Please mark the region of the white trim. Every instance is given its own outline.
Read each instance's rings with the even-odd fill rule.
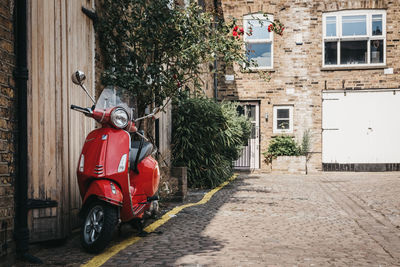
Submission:
[[[385,88],[383,89],[372,89],[354,90],[322,90],[322,93],[342,93],[340,94],[349,93],[357,93],[374,92],[400,92],[400,88],[395,88],[391,89],[389,88]]]
[[[293,105],[274,105],[273,108],[273,133],[293,133]],[[280,109],[288,109],[289,111],[289,119],[288,117],[289,123],[289,129],[281,129],[277,127],[277,120],[278,122],[277,114],[277,110]]]
[[[248,14],[243,16],[243,28],[245,32],[243,39],[244,42],[246,47],[246,44],[251,44],[270,43],[271,45],[271,66],[267,66],[249,67],[250,70],[269,70],[273,69],[274,57],[274,45],[273,41],[274,37],[274,32],[269,32],[269,38],[267,39],[256,39],[248,40],[247,33],[249,30],[248,20],[260,20],[265,22],[265,26],[264,24],[263,27],[266,26],[266,31],[270,24],[273,20],[273,15],[269,14],[266,14],[267,18],[261,13],[256,13],[254,14]],[[244,52],[247,54],[247,51]]]
[[[252,145],[255,151],[251,151],[252,153],[250,160],[250,169],[258,169],[260,168],[259,164],[260,160],[260,149],[259,147],[260,137],[259,133],[260,129],[260,111],[259,113],[260,106],[259,102],[248,102],[249,105],[255,106],[255,120],[251,122],[256,124],[255,132],[255,137],[254,139],[250,139],[253,143]]]
[[[354,67],[377,66],[386,66],[386,10],[378,9],[370,10],[348,10],[332,12],[327,12],[323,14],[322,22],[322,64],[323,68],[336,67]],[[357,41],[367,40],[367,57],[366,59],[367,63],[359,64],[340,64],[341,54],[341,41],[350,41],[352,40]],[[354,15],[366,15],[366,35],[348,36],[342,36],[342,16],[351,16]],[[383,40],[383,63],[371,63],[370,42],[372,40]],[[337,64],[325,64],[325,41],[332,41],[337,43]],[[382,15],[382,35],[376,36],[378,35],[372,36],[372,15]],[[336,36],[326,36],[326,17],[336,17]]]
[[[244,150],[249,149],[246,147],[251,146],[250,152],[249,167],[235,167],[235,169],[249,170],[260,169],[260,105],[259,101],[245,100],[243,101],[239,101],[238,104],[243,107],[245,117],[248,116],[247,111],[247,106],[255,106],[255,119],[251,121],[253,128],[253,122],[255,125],[255,134],[254,138],[250,138],[253,136],[252,133],[248,141],[248,143]],[[235,161],[240,161],[244,155],[242,154],[240,158]]]

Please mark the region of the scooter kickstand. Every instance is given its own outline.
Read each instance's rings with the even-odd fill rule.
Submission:
[[[142,229],[138,234],[139,237],[146,237],[150,234]]]
[[[138,236],[141,237],[145,237],[150,234],[142,229],[144,229],[144,223],[143,221],[139,221],[138,226],[138,232],[139,230]]]

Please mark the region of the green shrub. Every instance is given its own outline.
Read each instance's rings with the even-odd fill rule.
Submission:
[[[301,149],[301,155],[307,156],[308,157],[309,155],[311,143],[311,135],[310,130],[305,130],[307,131],[304,131],[302,140]]]
[[[237,114],[236,110],[237,104],[224,102],[220,103],[210,99],[204,98],[193,98],[183,97],[175,102],[173,112],[173,164],[176,166],[186,166],[188,169],[188,186],[194,188],[213,188],[230,177],[233,173],[232,162],[238,158],[242,149],[250,134],[250,122],[244,117]]]
[[[264,152],[263,154],[265,158],[265,163],[270,164],[273,159],[279,156],[300,156],[300,155],[304,156],[309,157],[310,149],[311,137],[310,130],[306,130],[303,135],[301,146],[295,141],[293,137],[284,135],[273,138],[270,143],[267,152]]]
[[[269,145],[267,152],[264,152],[263,155],[265,156],[265,160],[268,164],[272,162],[272,158],[273,159],[279,156],[299,156],[301,153],[301,148],[291,136],[287,136],[283,135],[279,136],[272,139]]]

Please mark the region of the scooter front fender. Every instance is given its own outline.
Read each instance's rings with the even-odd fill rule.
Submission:
[[[95,196],[100,199],[113,205],[122,206],[123,202],[123,195],[121,190],[118,185],[111,181],[109,180],[103,179],[101,180],[95,180],[90,184],[88,189],[84,197],[83,201],[83,205],[85,205],[86,201],[92,197],[90,196]]]

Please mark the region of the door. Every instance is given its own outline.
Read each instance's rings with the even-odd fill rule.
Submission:
[[[251,122],[252,127],[251,130],[251,134],[247,144],[242,150],[240,158],[234,162],[235,169],[259,169],[260,154],[259,149],[259,123],[260,125],[259,116],[259,102],[241,102],[238,108],[239,114],[247,116]]]
[[[400,107],[400,90],[389,90],[359,91],[345,92],[341,91],[337,92],[331,91],[323,93],[323,163],[362,164],[400,163],[400,137]]]
[[[80,206],[80,198],[76,181],[76,167],[85,136],[94,126],[94,121],[68,109],[71,104],[82,106],[92,106],[90,102],[83,91],[71,82],[70,77],[75,70],[79,69],[85,72],[87,76],[87,88],[93,92],[94,86],[94,31],[92,23],[81,11],[81,6],[93,7],[95,1],[79,0],[70,1],[62,0],[37,0],[28,2],[28,54],[29,73],[28,106],[28,197],[30,201],[29,224],[31,241],[40,241],[65,237],[78,222],[77,214]]]

